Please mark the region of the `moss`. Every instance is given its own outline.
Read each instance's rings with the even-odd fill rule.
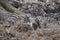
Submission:
[[[1,7],[1,3],[0,5]]]
[[[5,5],[1,3],[0,2],[0,6],[1,6],[7,10],[8,11],[13,12],[13,11],[10,7],[6,7],[6,5]]]
[[[24,12],[16,10],[11,7],[6,7],[8,8],[5,7],[6,10],[10,12],[19,14],[23,14]]]
[[[0,5],[1,7],[1,3]]]
[[[23,14],[24,12],[16,10],[15,9],[15,13],[19,14]]]
[[[10,12],[14,12],[14,10],[10,7],[9,6],[5,7],[7,6],[5,5],[1,3],[0,3],[6,10]]]
[[[22,15],[20,14],[24,14],[24,12],[17,10],[13,8],[11,7],[13,6],[9,6],[2,4],[4,3],[0,3],[0,5],[1,5],[8,11],[12,13],[16,13]]]

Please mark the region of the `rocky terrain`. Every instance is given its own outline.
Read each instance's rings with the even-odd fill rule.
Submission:
[[[29,0],[30,1],[22,0],[12,0],[14,1],[9,1],[9,3],[19,11],[23,11],[21,12],[26,13],[21,15],[7,11],[4,7],[3,8],[1,4],[0,6],[0,40],[60,40],[60,0],[50,0],[52,1],[46,0],[31,0],[33,1]],[[34,25],[30,23],[32,23],[36,24]]]

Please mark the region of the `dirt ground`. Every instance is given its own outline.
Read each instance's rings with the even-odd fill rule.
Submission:
[[[20,25],[19,27],[15,26],[17,25],[9,27],[3,26],[0,25],[0,40],[60,40],[60,28],[39,28],[41,29],[38,28],[37,30],[33,30],[33,29],[28,27],[28,26],[24,24],[25,25]]]
[[[17,8],[19,11],[23,11],[24,13],[28,14],[28,13],[34,16],[39,17],[39,16],[41,17],[37,19],[41,20],[39,22],[39,26],[41,26],[41,28],[37,28],[37,30],[34,30],[33,27],[31,27],[25,22],[29,20],[26,19],[26,15],[19,15],[15,13],[16,14],[12,13],[11,13],[7,11],[0,5],[0,40],[60,40],[60,10],[59,12],[60,8],[60,2],[56,1],[58,2],[55,1],[51,3],[50,2],[44,3],[47,2],[43,0],[41,3],[36,3],[38,2],[34,3],[29,3],[31,4],[27,3],[26,4],[22,3],[19,3],[21,4],[16,6],[16,4],[14,1],[13,4],[10,5],[13,5],[15,7],[20,6],[19,9]],[[11,18],[13,19],[10,19]],[[10,21],[11,20],[13,21]]]

